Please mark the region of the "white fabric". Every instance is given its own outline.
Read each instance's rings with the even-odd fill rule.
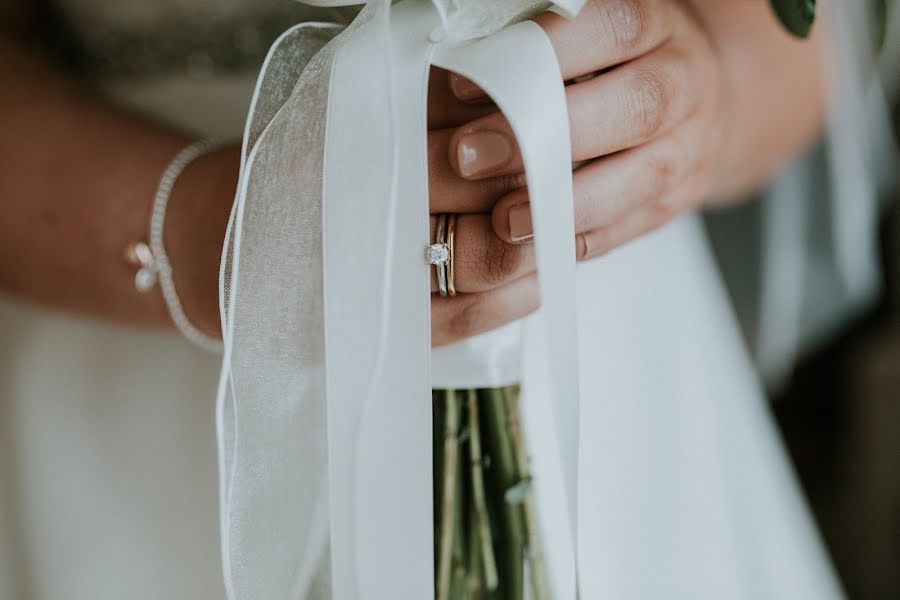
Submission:
[[[0,302],[0,436],[4,440],[0,460],[6,508],[11,511],[0,545],[11,544],[9,590],[0,583],[0,598],[12,600],[140,600],[218,598],[223,596],[217,547],[214,404],[211,396],[219,360],[173,335],[123,328],[16,305],[4,297]]]
[[[752,599],[822,599],[843,597],[777,438],[765,400],[746,355],[697,218],[690,215],[603,258],[580,266],[578,295],[581,356],[582,422],[580,522],[581,588],[583,598]],[[570,597],[564,579],[571,568],[562,504],[554,444],[547,436],[548,405],[543,400],[544,386],[534,367],[546,358],[540,345],[526,347],[523,403],[528,437],[532,442],[536,490],[554,587],[560,597]]]

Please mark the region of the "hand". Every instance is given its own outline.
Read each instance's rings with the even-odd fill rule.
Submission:
[[[727,86],[717,48],[685,1],[675,0],[591,0],[573,22],[549,12],[538,19],[554,46],[567,86],[574,170],[576,251],[578,260],[591,260],[700,204],[713,186],[716,161],[728,123]],[[451,130],[430,132],[431,211],[459,213],[455,248],[457,297],[433,297],[433,340],[437,346],[493,328],[528,314],[538,306],[530,213],[521,160],[510,128],[503,115],[495,110]],[[484,112],[492,108],[480,89],[454,74],[448,82],[456,98]],[[432,123],[451,120],[453,102],[432,100]]]

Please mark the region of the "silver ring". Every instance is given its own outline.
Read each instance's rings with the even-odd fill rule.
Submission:
[[[438,286],[438,290],[441,296],[446,296],[450,294],[448,283],[448,266],[452,260],[451,249],[447,239],[449,214],[445,213],[437,214],[437,224],[435,238],[435,243],[428,246],[426,253],[426,258],[431,265],[435,266]]]

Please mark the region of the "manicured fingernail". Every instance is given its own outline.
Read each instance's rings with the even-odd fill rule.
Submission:
[[[483,91],[471,80],[451,72],[449,80],[450,87],[452,92],[459,100],[466,101],[473,100],[483,95]]]
[[[533,228],[530,207],[529,203],[523,203],[512,207],[509,211],[508,216],[510,235],[510,241],[517,243],[522,243],[533,239]]]
[[[464,135],[457,143],[457,161],[460,173],[464,177],[473,177],[487,174],[504,166],[511,160],[513,149],[511,144],[505,135],[495,131],[481,130]]]

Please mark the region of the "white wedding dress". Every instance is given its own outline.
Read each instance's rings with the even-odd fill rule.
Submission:
[[[577,298],[583,329],[602,333],[587,364],[580,364],[582,388],[596,391],[584,408],[581,515],[582,598],[837,598],[841,594],[776,435],[740,339],[697,218],[687,217],[582,269],[580,276],[601,283],[603,292]],[[5,299],[0,306],[0,410],[3,444],[0,465],[0,598],[68,599],[223,598],[220,564],[214,404],[220,361],[173,335],[151,333],[55,314]],[[283,0],[218,2],[214,9],[190,0],[164,2],[65,0],[65,14],[90,47],[109,53],[105,59],[95,55],[105,92],[116,101],[206,135],[240,134],[254,82],[254,72],[217,72],[218,57],[204,53],[202,42],[188,51],[188,76],[173,76],[147,55],[118,63],[117,34],[158,42],[171,38],[172,15],[205,24],[215,13],[218,26],[258,23],[243,32],[249,55],[273,18]],[[539,500],[549,515],[560,515],[555,447],[541,435],[539,424],[550,422],[546,404],[526,392],[525,403],[539,480]],[[567,556],[565,525],[550,518],[547,532],[551,558]],[[658,339],[668,339],[670,354],[653,350]],[[525,356],[525,372],[544,357]]]

